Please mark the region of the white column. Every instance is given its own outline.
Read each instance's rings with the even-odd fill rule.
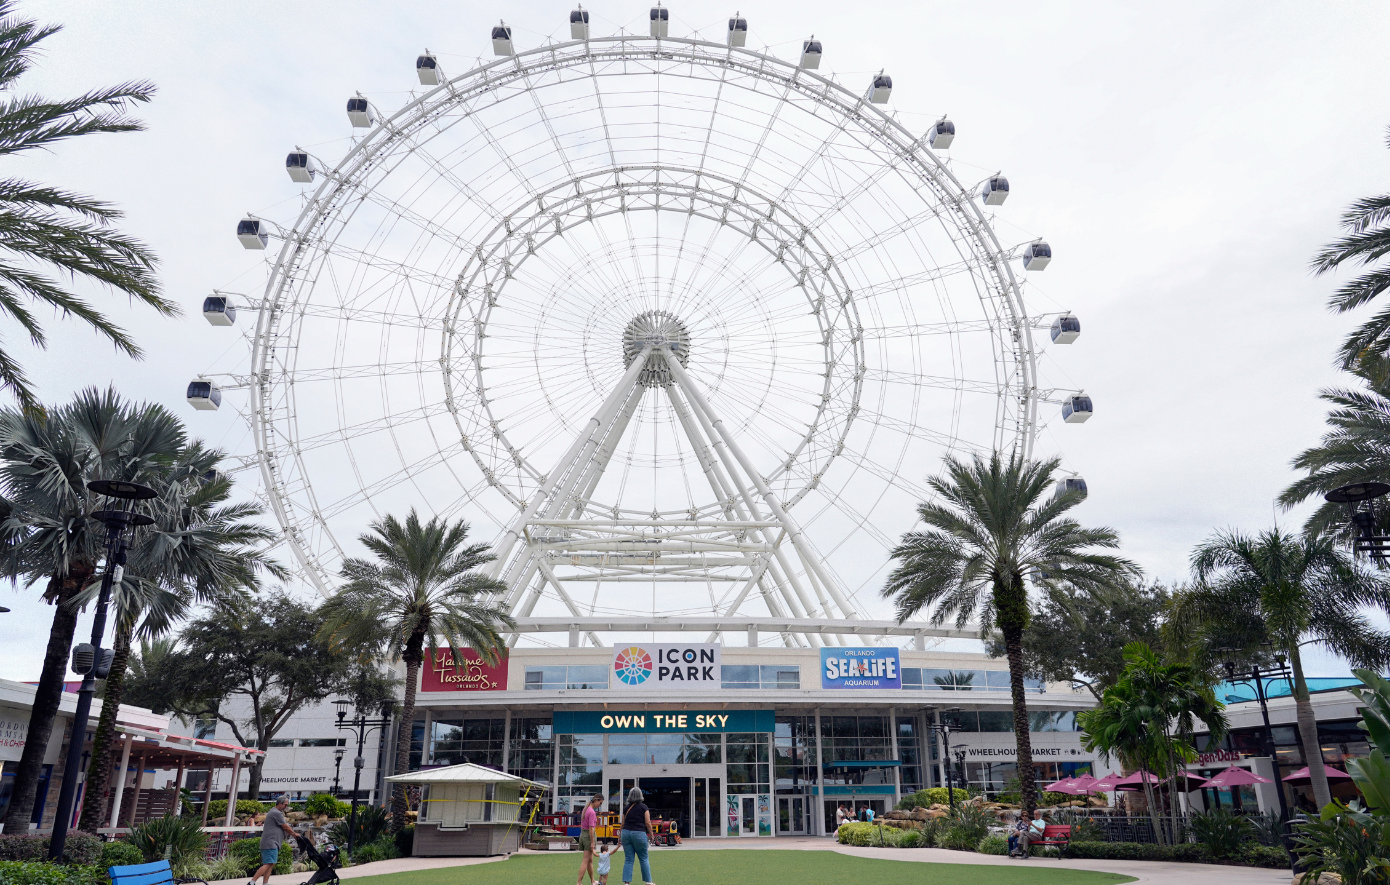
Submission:
[[[130,756],[133,742],[133,734],[128,734],[125,740],[119,767],[119,775],[111,813],[109,826],[114,827],[118,826],[119,814],[125,788]]]
[[[233,823],[239,786],[239,779],[242,757],[241,752],[237,751],[234,756],[229,787],[227,811],[223,823],[223,827],[231,827]]]
[[[823,777],[823,766],[821,732],[821,712],[819,707],[815,709],[814,728],[817,788],[816,792],[814,814],[814,834],[823,836],[828,835],[825,831],[825,801]]]
[[[504,736],[502,754],[502,769],[505,773],[508,769],[509,763],[510,734],[511,710],[509,706],[505,711],[504,718]]]
[[[896,707],[890,707],[889,713],[891,736],[891,752],[894,759],[898,761],[899,765],[893,768],[895,789],[894,808],[902,795],[901,768],[901,759],[898,742],[898,734],[896,718]]]

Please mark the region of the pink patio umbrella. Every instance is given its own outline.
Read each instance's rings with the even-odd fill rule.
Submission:
[[[1089,792],[1094,792],[1098,789],[1095,785],[1100,782],[1089,774],[1084,774],[1075,778],[1077,786]]]
[[[1161,781],[1153,774],[1146,771],[1138,771],[1116,782],[1114,789],[1118,791],[1142,791],[1144,782],[1157,785]]]
[[[1233,766],[1229,767],[1201,785],[1202,788],[1228,789],[1233,787],[1250,785],[1262,783],[1272,783],[1270,779],[1254,774],[1246,769]]]
[[[1190,772],[1182,772],[1174,776],[1163,781],[1162,784],[1163,788],[1167,788],[1175,782],[1178,782],[1178,788],[1184,792],[1190,792],[1195,790],[1205,782],[1206,778]]]
[[[1305,786],[1311,784],[1311,776],[1308,768],[1304,767],[1284,777],[1283,781],[1295,786]],[[1350,775],[1332,766],[1324,765],[1324,769],[1328,780],[1351,779]]]
[[[1079,784],[1077,778],[1066,778],[1047,785],[1043,787],[1044,791],[1074,795],[1083,795],[1088,792],[1087,788]]]
[[[1090,787],[1091,790],[1096,792],[1105,791],[1105,792],[1114,791],[1118,782],[1122,779],[1122,775],[1118,773],[1111,773],[1095,781]]]

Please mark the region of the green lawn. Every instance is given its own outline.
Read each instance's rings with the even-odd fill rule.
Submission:
[[[798,885],[829,882],[880,885],[955,885],[1103,885],[1136,881],[1131,877],[1115,874],[1044,867],[1038,861],[1005,866],[927,863],[859,858],[826,851],[751,849],[654,850],[651,855],[652,875],[657,885]],[[569,884],[578,869],[578,854],[568,853],[519,855],[494,863],[402,873],[351,880],[353,885],[507,885]],[[607,885],[621,885],[621,855],[616,855]],[[634,871],[634,880],[640,881],[640,874]]]

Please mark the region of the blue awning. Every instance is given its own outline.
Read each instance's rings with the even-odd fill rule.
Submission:
[[[828,768],[851,769],[869,769],[889,767],[898,767],[902,765],[901,760],[885,760],[881,761],[836,761],[829,764]]]

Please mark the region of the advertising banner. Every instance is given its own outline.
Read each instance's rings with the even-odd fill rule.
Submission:
[[[722,684],[720,644],[673,644],[645,643],[640,645],[626,644],[614,646],[612,668],[610,672],[610,688],[635,691],[686,691],[702,689],[720,689]]]
[[[773,710],[676,710],[664,711],[615,709],[596,711],[554,711],[553,726],[555,734],[651,733],[768,732],[773,731],[775,719]]]
[[[478,653],[468,649],[459,649],[457,662],[454,652],[448,649],[437,649],[433,659],[421,669],[420,692],[463,692],[505,690],[507,686],[507,657],[504,652],[496,665],[487,664]]]
[[[835,648],[824,648],[820,649],[821,669],[822,689],[901,689],[901,674],[898,648]]]

